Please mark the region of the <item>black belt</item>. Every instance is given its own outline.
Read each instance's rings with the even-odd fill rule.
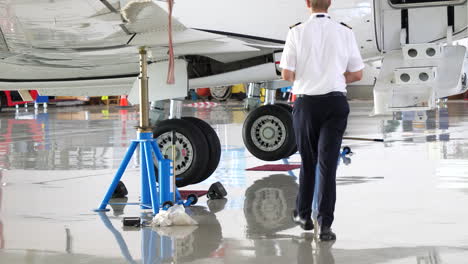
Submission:
[[[296,98],[320,98],[324,97],[339,96],[346,96],[346,94],[342,92],[331,92],[326,94],[320,95],[314,95],[298,94],[297,93]]]

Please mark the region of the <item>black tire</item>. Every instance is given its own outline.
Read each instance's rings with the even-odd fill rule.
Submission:
[[[251,154],[260,159],[266,161],[274,161],[279,160],[289,155],[294,149],[296,145],[293,129],[292,118],[291,113],[281,106],[273,105],[267,105],[258,108],[251,112],[247,117],[244,123],[243,130],[243,136],[244,144]]]
[[[279,103],[274,104],[278,106],[279,106],[287,110],[288,110],[291,114],[293,109],[291,105],[287,104]]]
[[[293,108],[291,105],[287,104],[277,103],[276,105],[281,107],[287,110],[292,114]],[[293,155],[298,151],[297,146],[297,144],[294,140],[294,146],[296,146],[292,148],[290,153],[289,153],[283,158],[288,158]],[[292,116],[291,117],[292,119]]]
[[[178,148],[176,148],[179,155],[176,156],[175,166],[176,168],[176,187],[183,187],[191,184],[196,181],[200,180],[205,174],[209,157],[207,154],[208,152],[208,144],[201,130],[193,124],[184,120],[179,119],[163,120],[153,129],[154,138],[158,138],[157,143],[163,155],[168,157],[170,160],[172,157],[172,142],[172,131],[176,132]]]
[[[184,117],[181,119],[192,123],[200,129],[204,135],[208,145],[209,152],[209,161],[206,169],[205,174],[201,175],[200,179],[191,183],[194,184],[199,183],[209,178],[214,172],[217,168],[219,164],[221,156],[221,146],[219,138],[216,132],[209,124],[202,120],[194,117]]]
[[[297,145],[295,142],[295,145],[292,149],[290,153],[289,153],[283,158],[288,158],[293,155],[297,153],[298,149],[297,150]]]

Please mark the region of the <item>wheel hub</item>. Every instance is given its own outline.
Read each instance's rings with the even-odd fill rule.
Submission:
[[[193,147],[190,141],[183,135],[179,133],[176,133],[175,152],[175,161],[176,175],[180,175],[189,169],[192,164],[193,160]],[[163,156],[167,157],[169,159],[173,159],[172,138],[172,132],[166,132],[159,136],[157,142]]]
[[[274,116],[270,115],[266,115],[258,118],[253,124],[251,131],[251,137],[256,147],[263,151],[269,152],[278,150],[284,143],[286,139],[286,130],[285,126],[282,121],[278,118]]]
[[[273,129],[270,127],[266,127],[263,131],[263,137],[266,139],[272,139],[274,137],[275,133],[274,129]]]

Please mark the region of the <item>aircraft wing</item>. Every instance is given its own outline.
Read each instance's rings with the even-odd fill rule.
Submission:
[[[155,48],[161,50],[161,48],[167,48],[168,42],[168,33],[169,26],[168,11],[164,7],[167,2],[159,1],[146,1],[136,0],[129,3],[121,11],[122,15],[127,22],[126,26],[130,32],[135,34],[128,44],[134,46],[145,46]],[[224,53],[251,52],[259,51],[259,49],[255,48],[240,40],[221,35],[195,29],[191,29],[182,24],[178,19],[172,17],[173,40],[176,55],[184,55],[191,54],[204,55]]]
[[[138,46],[148,46],[150,57],[154,60],[163,60],[167,58],[168,46],[168,18],[167,3],[162,1],[144,0],[128,1],[127,5],[121,5],[124,1],[115,0],[87,1],[64,0],[60,1],[36,0],[12,1],[0,0],[0,5],[5,11],[0,13],[0,90],[33,89],[59,89],[65,94],[75,95],[71,88],[89,88],[92,93],[80,91],[79,95],[96,95],[124,94],[132,85],[138,73]],[[175,55],[179,57],[189,55],[206,56],[224,63],[240,59],[258,56],[270,52],[278,47],[260,46],[237,38],[191,28],[173,17],[173,39]],[[108,81],[112,84],[108,87],[103,84]]]

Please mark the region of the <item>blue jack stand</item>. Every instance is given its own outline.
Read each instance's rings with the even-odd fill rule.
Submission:
[[[139,48],[140,60],[140,74],[139,78],[140,82],[140,106],[139,110],[140,114],[140,120],[138,130],[138,140],[134,140],[131,144],[101,204],[98,209],[93,210],[99,212],[108,211],[107,206],[132,157],[136,150],[137,146],[140,146],[141,189],[141,203],[139,203],[142,209],[152,209],[154,215],[158,213],[162,203],[169,202],[176,203],[176,193],[178,193],[175,186],[175,179],[173,173],[173,167],[171,170],[171,161],[163,158],[158,146],[153,138],[152,130],[149,125],[149,111],[147,63],[147,53],[145,47]],[[155,175],[153,153],[158,162],[159,182],[157,185]]]
[[[163,158],[158,146],[153,138],[152,132],[139,132],[139,139],[132,142],[103,200],[100,206],[94,211],[108,211],[107,206],[132,157],[135,152],[138,145],[140,145],[141,161],[140,165],[141,169],[141,203],[140,205],[142,209],[152,209],[154,214],[158,213],[161,206],[161,202],[172,201],[170,189],[171,167],[171,161]],[[153,152],[158,162],[160,184],[156,184],[156,179],[154,167]]]

